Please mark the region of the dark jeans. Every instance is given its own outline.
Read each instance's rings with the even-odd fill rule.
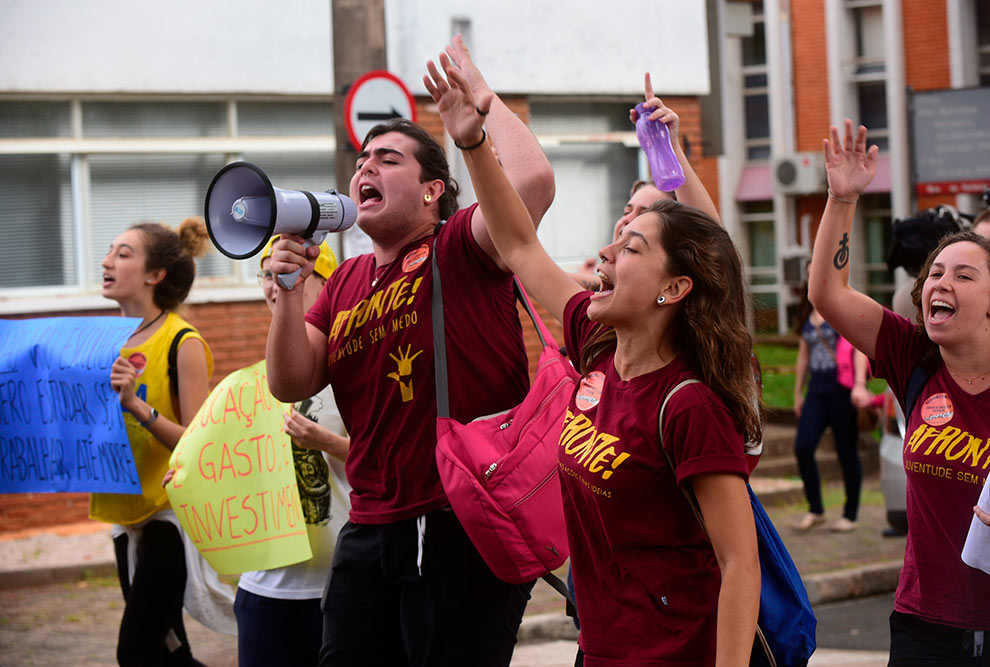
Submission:
[[[127,534],[113,538],[119,579],[126,604],[121,622],[117,648],[117,661],[122,666],[144,667],[162,665],[200,665],[192,656],[182,620],[183,599],[186,580],[185,554],[182,539],[174,525],[164,521],[150,521],[144,527],[136,547],[137,561],[133,580],[128,582]]]
[[[892,667],[990,667],[987,647],[983,646],[983,633],[960,629],[926,621],[915,616],[893,611],[889,619],[891,639],[890,659],[888,665]]]
[[[450,666],[505,667],[510,663],[517,631],[534,582],[514,586],[498,580],[490,571],[450,510],[437,510],[426,515],[421,575],[417,563],[419,543],[416,518],[383,525],[346,524],[341,532],[335,552],[331,576],[323,598],[324,632],[319,664],[343,667],[388,665],[392,667]]]
[[[313,667],[318,663],[322,637],[322,616],[319,599],[277,599],[257,595],[238,587],[234,607],[238,629],[238,667],[273,667],[279,665]]]
[[[843,516],[852,521],[857,519],[862,479],[862,468],[858,450],[858,429],[855,409],[851,403],[849,390],[842,388],[826,394],[808,392],[798,424],[795,446],[795,451],[810,512],[817,514],[824,513],[819,472],[815,457],[815,452],[826,427],[831,426],[844,481],[846,499]]]

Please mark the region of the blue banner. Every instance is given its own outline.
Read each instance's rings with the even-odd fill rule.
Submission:
[[[61,317],[0,321],[0,493],[39,492],[104,492],[134,494],[142,492],[117,395],[110,385],[110,369],[127,339],[141,320],[118,317]]]

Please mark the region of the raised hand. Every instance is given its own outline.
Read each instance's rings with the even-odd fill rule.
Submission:
[[[672,146],[678,147],[679,117],[673,110],[665,106],[660,98],[655,95],[652,85],[650,73],[646,71],[644,79],[644,107],[655,110],[649,116],[649,120],[659,120],[667,126]],[[634,125],[639,117],[636,111],[633,107],[630,111],[630,120]]]
[[[453,37],[451,44],[445,47],[445,51],[449,58],[459,69],[471,87],[472,91],[476,94],[481,91],[491,90],[488,85],[477,66],[472,61],[468,47],[465,44],[461,35],[458,34]]]
[[[432,60],[427,63],[428,74],[423,77],[424,84],[437,106],[438,111],[447,131],[459,147],[474,147],[484,140],[483,124],[492,104],[493,94],[489,89],[479,89],[476,95],[461,69],[453,62],[446,52],[442,52],[439,56],[441,71]]]
[[[874,176],[877,162],[878,148],[875,144],[867,150],[866,145],[867,128],[860,125],[854,139],[851,119],[846,119],[844,126],[844,137],[841,143],[838,130],[834,125],[830,129],[830,139],[823,139],[823,149],[829,189],[834,197],[853,201],[863,192]]]

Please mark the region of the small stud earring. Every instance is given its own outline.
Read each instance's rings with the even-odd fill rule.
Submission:
[[[424,195],[424,201],[428,203],[432,201],[432,196],[428,193]]]
[[[151,280],[150,279],[146,280],[146,282],[147,285],[151,285]]]
[[[657,299],[657,304],[660,305],[664,304],[666,299],[665,298],[664,296],[659,296]]]

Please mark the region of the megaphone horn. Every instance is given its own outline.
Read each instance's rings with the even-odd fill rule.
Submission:
[[[299,235],[307,239],[307,245],[320,244],[327,233],[344,231],[353,225],[357,216],[356,206],[350,198],[333,190],[322,192],[282,189],[273,186],[264,171],[254,164],[241,161],[226,165],[215,175],[208,189],[205,202],[206,225],[212,242],[225,255],[234,259],[249,258],[262,250],[273,235],[287,233]],[[293,286],[301,270],[278,276],[279,283],[288,289]]]

